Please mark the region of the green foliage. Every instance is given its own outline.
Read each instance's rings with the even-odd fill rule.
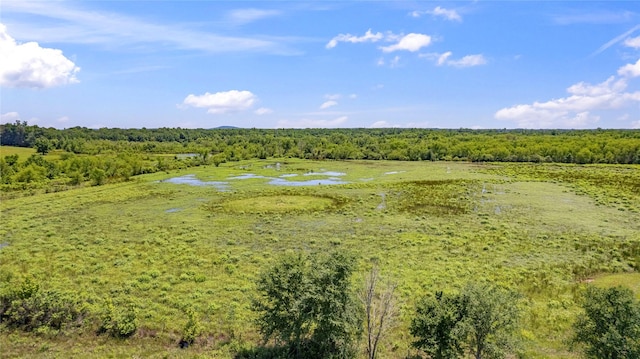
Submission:
[[[93,185],[97,185],[96,186],[104,184],[106,177],[105,171],[99,168],[95,168],[91,170],[90,177],[93,183]]]
[[[46,155],[52,148],[53,147],[51,142],[48,138],[40,137],[35,141],[34,146],[36,148],[37,152],[41,154],[42,155]]]
[[[21,283],[10,285],[0,293],[0,322],[11,328],[17,328],[28,332],[32,331],[41,332],[50,330],[57,331],[63,330],[73,325],[80,325],[83,318],[86,314],[86,310],[81,302],[67,295],[62,294],[56,291],[48,291],[42,290],[39,284],[28,278]]]
[[[111,336],[117,338],[127,338],[135,334],[138,328],[138,310],[133,302],[114,303],[112,299],[108,298],[105,303],[101,316],[101,321],[98,333],[106,333]]]
[[[379,263],[381,271],[398,280],[397,294],[401,316],[378,351],[380,359],[411,355],[409,327],[414,306],[424,290],[452,293],[470,280],[489,281],[525,294],[527,304],[522,306],[523,358],[573,358],[565,342],[573,333],[572,324],[579,311],[579,282],[605,274],[631,272],[638,262],[640,223],[632,208],[640,208],[640,196],[629,190],[640,172],[635,165],[480,164],[458,162],[316,161],[289,158],[235,162],[187,169],[188,158],[179,161],[172,155],[162,156],[169,165],[182,163],[183,170],[144,175],[127,182],[108,177],[106,186],[78,186],[69,191],[12,198],[7,192],[0,199],[0,282],[10,275],[30,275],[47,279],[47,289],[65,293],[72,289],[89,302],[97,317],[96,328],[87,326],[71,340],[42,337],[4,327],[0,334],[0,347],[6,357],[64,356],[127,357],[137,356],[159,357],[210,356],[229,358],[242,348],[255,347],[259,342],[251,306],[258,275],[289,251],[320,252],[347,251],[358,255],[354,285],[371,262]],[[141,172],[158,158],[134,153],[115,154],[104,148],[99,156],[53,152],[45,156],[37,155],[29,163],[48,169],[42,160],[56,164],[60,176],[33,183],[29,186],[67,184],[68,174],[77,171],[86,182],[93,167],[104,168],[107,177],[113,167],[133,168],[139,159]],[[95,336],[103,298],[112,297],[116,308],[126,308],[126,300],[138,303],[139,330],[126,342]],[[342,171],[346,185],[293,188],[270,186],[269,178],[295,173],[303,181],[305,172]],[[256,208],[249,199],[276,206],[279,196],[294,196],[298,199],[331,199],[335,205],[278,212]],[[197,308],[202,332],[187,354],[174,345],[181,337],[187,321],[185,307]],[[190,174],[205,181],[228,181],[228,192],[218,192],[215,188],[168,183],[163,179]],[[288,348],[271,349],[276,337],[267,346],[256,349],[255,355],[289,355]],[[463,211],[437,210],[451,198]],[[24,167],[30,155],[22,152],[15,166]],[[415,200],[424,206],[411,208],[411,194],[424,196]],[[249,173],[265,178],[230,179]],[[39,347],[49,346],[46,353],[38,353]],[[568,177],[575,172],[577,181]]]
[[[514,332],[517,326],[520,313],[518,306],[518,295],[505,289],[491,285],[475,283],[469,283],[459,295],[446,295],[441,292],[436,293],[435,298],[427,297],[420,302],[417,308],[417,314],[412,321],[410,331],[417,339],[412,345],[427,352],[431,357],[440,359],[461,357],[465,349],[476,359],[487,358],[504,358],[510,352],[514,351]]]
[[[602,359],[635,359],[640,358],[640,303],[635,299],[632,291],[627,288],[621,286],[604,289],[590,286],[587,289],[583,306],[584,312],[578,318],[574,325],[575,331],[574,342],[584,344],[584,352],[587,358]]]
[[[411,344],[416,348],[423,350],[431,357],[436,359],[457,358],[462,356],[464,340],[463,329],[461,323],[466,315],[466,304],[463,296],[457,295],[449,295],[442,292],[436,292],[435,297],[429,296],[422,299],[417,306],[416,313],[411,322],[410,333],[417,339]]]
[[[187,316],[187,321],[182,331],[182,337],[181,341],[183,341],[192,345],[195,340],[200,334],[202,329],[200,322],[197,316],[198,315],[193,308],[189,308],[184,311]]]
[[[477,283],[472,282],[465,287],[462,293],[466,308],[463,323],[464,330],[466,334],[466,341],[470,352],[476,359],[487,358],[503,358],[515,349],[514,333],[519,323],[520,309],[518,305],[519,295],[512,291],[497,286]]]
[[[354,258],[338,253],[327,255],[287,255],[260,277],[257,283],[258,296],[252,305],[258,316],[257,324],[265,340],[274,339],[288,349],[289,355],[294,358],[343,358],[355,356],[353,345],[358,334],[359,311],[350,288],[350,279],[354,266]]]

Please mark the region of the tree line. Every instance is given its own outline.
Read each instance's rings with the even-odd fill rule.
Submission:
[[[395,295],[395,284],[382,280],[375,265],[359,288],[352,280],[356,270],[356,258],[347,253],[297,253],[284,255],[258,277],[252,308],[256,315],[255,325],[264,340],[258,346],[240,349],[235,358],[357,358],[365,354],[368,359],[376,359],[381,346],[392,344],[389,334],[397,324],[399,316]],[[405,358],[472,358],[476,359],[512,357],[519,353],[519,336],[522,296],[515,291],[490,283],[479,281],[469,283],[457,292],[448,293],[425,290],[410,316],[409,331],[413,339],[412,346],[416,351]],[[72,329],[80,329],[88,323],[98,321],[97,334],[122,339],[131,337],[138,329],[137,309],[134,304],[106,298],[100,313],[91,313],[85,303],[75,295],[42,289],[41,285],[28,278],[19,283],[5,283],[0,288],[0,328],[39,333],[57,334]],[[581,311],[573,325],[573,334],[569,344],[587,358],[600,359],[640,359],[640,304],[630,289],[622,287],[602,288],[589,285],[584,293]],[[180,347],[189,348],[201,334],[200,315],[190,308],[185,308],[187,320],[181,334]]]
[[[324,159],[405,160],[409,161],[428,160],[434,161],[447,160],[512,162],[549,162],[587,164],[596,163],[623,164],[640,164],[640,130],[527,130],[415,129],[386,128],[382,129],[247,129],[235,128],[201,129],[165,128],[149,129],[128,129],[112,128],[90,129],[82,127],[63,129],[45,128],[29,125],[22,120],[15,123],[0,125],[0,144],[9,146],[36,147],[45,152],[49,149],[57,149],[78,154],[97,154],[131,152],[136,153],[199,153],[206,152],[212,155],[220,154],[230,161],[256,158],[287,157],[319,160]]]

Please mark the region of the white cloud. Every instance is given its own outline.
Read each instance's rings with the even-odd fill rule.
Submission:
[[[353,93],[354,94],[350,94],[349,97],[351,99],[355,99],[359,96],[357,94]]]
[[[621,34],[604,44],[598,49],[593,53],[589,56],[594,56],[604,51],[610,47],[622,41],[636,31],[640,29],[640,24],[638,24],[622,34]]]
[[[224,113],[237,112],[251,108],[257,99],[255,95],[249,91],[243,91],[231,90],[231,91],[212,93],[207,92],[203,95],[198,96],[191,94],[186,97],[183,102],[183,105],[188,106],[202,108],[208,108],[207,112],[213,114],[220,114]]]
[[[633,38],[626,38],[623,44],[627,47],[635,48],[636,49],[640,49],[640,36]]]
[[[483,65],[488,63],[482,54],[476,54],[474,55],[468,55],[458,60],[451,60],[447,61],[447,65],[457,67],[470,67]]]
[[[365,42],[376,42],[383,39],[385,37],[382,33],[378,32],[374,34],[370,28],[364,35],[359,37],[349,34],[340,34],[333,38],[326,44],[326,48],[329,49],[334,48],[340,42],[358,43]]]
[[[640,129],[640,120],[635,121],[631,122],[631,128],[634,129]]]
[[[266,108],[262,107],[254,111],[255,114],[258,115],[264,115],[273,113],[273,110],[269,108]]]
[[[634,64],[628,64],[623,66],[618,70],[618,74],[621,76],[628,77],[636,77],[640,76],[640,59]]]
[[[410,33],[401,38],[396,44],[380,48],[385,53],[397,51],[404,50],[412,52],[416,52],[422,48],[428,46],[431,42],[431,37],[427,35],[416,33]]]
[[[21,120],[20,116],[18,112],[9,112],[4,114],[0,114],[0,123],[14,123]]]
[[[452,54],[451,50],[440,55],[437,60],[437,65],[440,66],[446,63],[447,60]]]
[[[521,104],[499,110],[495,114],[495,119],[513,121],[520,127],[527,128],[581,128],[588,127],[598,122],[600,117],[591,113],[593,111],[612,110],[621,108],[636,103],[640,103],[640,91],[632,92],[625,92],[628,81],[624,78],[616,78],[612,76],[600,84],[593,85],[582,82],[573,85],[566,89],[570,96],[543,102],[535,102],[531,104]]]
[[[395,127],[391,125],[386,121],[377,121],[370,125],[369,128],[388,128]]]
[[[334,100],[334,101],[339,99],[343,96],[340,94],[327,94],[323,97],[327,100]]]
[[[329,120],[321,119],[311,119],[289,120],[282,120],[278,121],[278,127],[283,128],[330,128],[339,127],[344,124],[348,121],[348,116],[342,116],[337,118]]]
[[[455,21],[462,21],[462,19],[460,15],[454,10],[449,10],[442,8],[438,5],[435,9],[430,12],[433,15],[442,17],[448,20]]]
[[[70,120],[71,119],[67,116],[63,116],[59,118],[56,121],[56,122],[61,123],[68,123]]]
[[[325,109],[338,105],[338,102],[333,100],[328,100],[330,101],[325,101],[322,105],[321,103],[320,109]]]
[[[5,87],[32,88],[46,88],[78,82],[76,74],[80,69],[70,60],[65,57],[60,49],[44,48],[40,47],[37,42],[28,42],[20,45],[8,34],[4,25],[0,24],[0,64],[0,86]]]
[[[237,24],[244,24],[259,20],[270,17],[277,16],[281,14],[281,12],[276,10],[269,10],[250,8],[248,9],[239,9],[229,12],[228,16],[231,21]]]
[[[410,16],[416,17],[420,17],[425,14],[429,14],[437,17],[441,17],[447,20],[454,21],[458,21],[458,22],[462,21],[462,18],[456,10],[449,10],[438,6],[432,10],[422,11],[413,11]]]
[[[456,67],[470,67],[484,65],[488,62],[482,54],[469,55],[465,56],[460,59],[450,59],[452,55],[452,51],[448,51],[442,54],[434,53],[421,54],[418,56],[434,61],[437,66],[442,66],[444,65]]]

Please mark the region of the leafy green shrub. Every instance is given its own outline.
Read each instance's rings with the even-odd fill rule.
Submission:
[[[187,322],[183,328],[181,342],[185,342],[191,345],[199,335],[201,331],[201,326],[198,318],[197,317],[196,312],[191,308],[186,309],[187,318],[188,318]]]
[[[516,331],[520,312],[518,305],[519,295],[503,288],[485,284],[469,283],[459,295],[447,295],[440,292],[436,293],[435,299],[427,297],[418,304],[416,317],[412,321],[410,330],[417,340],[413,343],[414,347],[424,350],[433,358],[461,358],[466,349],[475,359],[490,358],[505,358],[508,352],[513,352],[515,345],[514,331]]]
[[[133,303],[127,303],[116,306],[110,298],[105,301],[106,302],[101,318],[101,325],[99,329],[99,333],[106,333],[115,338],[126,338],[132,336],[138,329],[137,309]]]
[[[621,358],[640,358],[640,304],[634,297],[633,292],[629,289],[621,286],[605,289],[590,286],[587,289],[585,301],[583,305],[584,313],[579,316],[574,326],[575,331],[574,342],[584,344],[584,352],[587,358],[608,358],[612,359]]]
[[[41,290],[40,285],[30,279],[25,279],[21,284],[15,287],[11,286],[0,294],[0,322],[12,328],[17,328],[27,331],[36,331],[40,332],[49,330],[60,331],[73,324],[80,325],[86,313],[86,309],[78,299],[67,296],[55,291],[47,291]]]
[[[354,258],[338,253],[327,255],[304,256],[300,254],[285,256],[272,268],[261,276],[257,283],[259,296],[255,299],[253,308],[258,314],[257,322],[260,332],[266,340],[274,339],[286,347],[291,358],[347,358],[355,356],[354,343],[360,333],[358,327],[361,312],[356,302],[350,286],[350,278],[355,266]]]

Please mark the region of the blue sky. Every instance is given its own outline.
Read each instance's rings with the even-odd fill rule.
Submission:
[[[21,120],[40,126],[62,128],[78,126],[90,127],[153,128],[162,127],[211,128],[224,125],[262,128],[407,127],[454,128],[640,128],[640,1],[556,1],[534,2],[512,1],[255,1],[21,1],[3,0],[0,4],[0,115],[3,123]]]

